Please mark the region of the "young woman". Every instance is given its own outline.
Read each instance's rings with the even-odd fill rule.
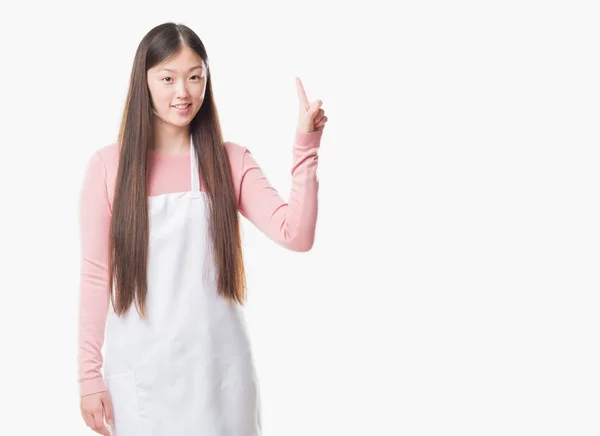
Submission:
[[[281,246],[294,251],[309,251],[314,239],[318,205],[317,154],[326,120],[320,99],[309,103],[300,80],[296,79],[300,115],[293,143],[292,189],[286,203],[272,187],[247,148],[223,140],[212,90],[210,67],[204,44],[189,27],[167,22],[154,28],[142,39],[134,59],[126,105],[117,143],[100,148],[91,158],[82,189],[80,207],[82,254],[80,318],[79,378],[82,416],[88,426],[100,434],[108,435],[107,424],[117,436],[259,436],[261,432],[260,394],[242,309],[245,298],[245,278],[239,224],[240,213]],[[100,352],[106,339],[105,356]]]

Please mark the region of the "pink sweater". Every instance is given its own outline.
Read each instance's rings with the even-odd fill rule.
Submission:
[[[96,393],[107,389],[102,376],[103,358],[102,354],[109,301],[108,272],[108,255],[109,229],[118,160],[118,147],[114,144],[100,149],[92,156],[84,179],[80,201],[81,262],[78,373],[80,395]],[[306,134],[296,130],[293,149],[292,186],[288,201],[284,201],[270,184],[248,149],[231,142],[225,144],[231,164],[233,180],[240,213],[271,239],[286,248],[295,251],[308,251],[313,245],[317,218],[318,196],[317,164],[322,130]],[[148,188],[150,196],[191,190],[189,153],[174,155],[151,150],[149,154],[150,171]]]

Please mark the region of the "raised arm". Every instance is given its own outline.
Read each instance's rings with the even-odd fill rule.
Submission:
[[[319,130],[311,133],[303,133],[297,129],[293,146],[292,185],[287,202],[282,198],[271,184],[249,151],[245,149],[243,153],[240,188],[239,193],[239,210],[243,215],[272,240],[293,251],[307,251],[312,248],[314,240],[318,209],[318,181],[317,177],[318,151],[323,130]]]
[[[317,176],[318,152],[323,131],[327,118],[324,114],[321,100],[309,102],[301,80],[296,77],[296,85],[299,108],[299,117],[293,146],[292,187],[287,202],[280,197],[276,189],[272,187],[249,151],[244,149],[240,174],[241,180],[239,188],[239,211],[274,241],[293,251],[307,251],[311,249],[314,241],[318,207],[318,180]]]
[[[96,154],[90,160],[85,176],[80,199],[80,211],[81,266],[80,287],[78,377],[81,396],[107,390],[101,372],[103,360],[101,351],[104,341],[105,328],[109,300],[108,279],[110,208],[107,192],[106,169],[100,155]]]

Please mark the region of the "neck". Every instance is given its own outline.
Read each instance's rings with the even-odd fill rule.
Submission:
[[[188,126],[182,127],[172,125],[165,122],[157,117],[155,117],[153,129],[154,141],[152,148],[156,151],[176,154],[189,152],[190,144],[190,134]]]

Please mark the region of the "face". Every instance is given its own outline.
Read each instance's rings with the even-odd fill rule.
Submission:
[[[201,57],[188,47],[184,46],[180,52],[173,58],[148,70],[147,79],[155,116],[159,117],[163,122],[179,127],[187,126],[198,112],[203,102],[207,83],[207,68]]]

